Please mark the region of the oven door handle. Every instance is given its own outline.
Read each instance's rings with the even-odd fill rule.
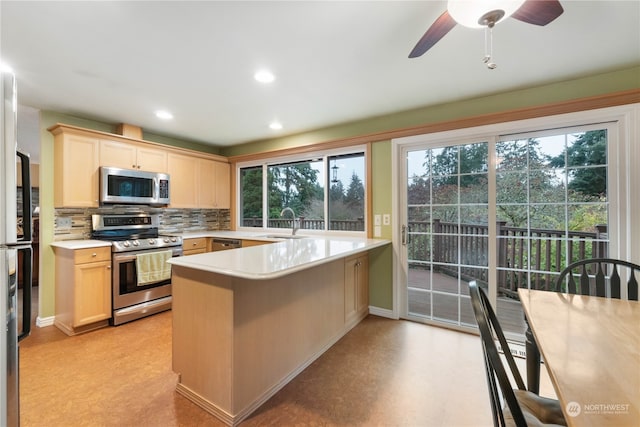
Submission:
[[[114,254],[113,259],[114,262],[122,263],[123,262],[135,261],[138,255],[134,254],[127,254],[129,255],[121,254]],[[178,255],[176,251],[172,251],[172,257],[174,257]],[[157,251],[160,252],[164,252],[162,251]]]

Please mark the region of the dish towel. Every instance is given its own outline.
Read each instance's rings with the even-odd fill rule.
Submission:
[[[170,279],[171,277],[171,264],[166,262],[172,257],[172,250],[167,250],[167,251],[138,254],[136,257],[137,281],[137,286],[144,286]]]

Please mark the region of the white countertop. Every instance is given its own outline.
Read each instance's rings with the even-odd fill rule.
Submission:
[[[260,280],[277,278],[298,271],[334,260],[390,244],[390,240],[342,237],[322,237],[312,236],[299,239],[284,240],[269,244],[201,254],[172,258],[168,262],[175,266],[190,268],[237,277]],[[221,237],[254,239],[256,240],[264,238],[253,233],[223,232],[206,232],[207,234],[198,237]],[[183,238],[193,237],[184,233]]]
[[[56,241],[51,243],[51,246],[56,247],[72,250],[91,248],[112,246],[111,242],[98,240],[66,240],[62,241]]]

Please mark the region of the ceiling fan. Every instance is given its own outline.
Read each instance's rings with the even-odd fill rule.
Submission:
[[[446,11],[435,21],[418,42],[410,53],[408,58],[414,58],[422,55],[432,47],[459,23],[466,27],[492,29],[498,22],[511,16],[512,17],[523,22],[540,26],[545,26],[562,14],[564,10],[558,0],[449,0]],[[484,56],[489,68],[495,68],[495,64],[489,62],[491,58],[490,53]]]

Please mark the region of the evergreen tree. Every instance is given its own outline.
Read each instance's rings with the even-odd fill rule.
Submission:
[[[607,130],[603,130],[588,131],[580,135],[573,144],[568,147],[566,151],[566,164],[569,169],[570,177],[568,187],[569,189],[584,195],[588,195],[597,197],[606,195],[607,191],[607,186],[606,167],[592,167],[607,164]],[[549,160],[550,164],[556,167],[565,167],[565,152]]]

